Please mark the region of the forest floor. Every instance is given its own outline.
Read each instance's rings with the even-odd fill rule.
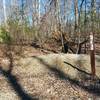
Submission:
[[[100,56],[96,55],[96,78],[93,80],[91,80],[91,72],[90,59],[89,55],[85,55],[81,54],[82,55],[72,54],[65,54],[61,53],[57,54],[40,49],[36,49],[32,47],[23,47],[22,51],[21,48],[17,48],[16,54],[15,56],[13,52],[12,55],[14,56],[11,56],[11,55],[7,57],[3,55],[6,49],[4,50],[0,50],[0,100],[100,100]],[[20,50],[20,56],[16,55]]]

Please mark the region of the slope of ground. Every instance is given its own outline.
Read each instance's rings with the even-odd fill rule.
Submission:
[[[0,100],[46,100],[89,100],[89,98],[97,100],[99,100],[100,96],[100,57],[98,56],[96,56],[96,64],[97,76],[96,80],[95,80],[91,82],[90,77],[90,63],[89,56],[87,55],[64,54],[49,54],[47,55],[36,56],[26,57],[22,57],[18,59],[13,61],[12,66],[13,64],[13,69],[11,73],[7,70],[9,69],[7,65],[9,65],[7,63],[9,63],[7,59],[4,59],[4,64],[5,62],[6,67],[3,66],[3,64],[1,64],[0,71]]]

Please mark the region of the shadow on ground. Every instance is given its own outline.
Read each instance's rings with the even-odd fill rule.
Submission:
[[[80,87],[82,89],[89,92],[90,93],[94,94],[95,95],[100,96],[100,79],[99,78],[95,80],[97,81],[92,82],[92,81],[85,84],[85,82],[79,81],[80,80],[70,78],[69,75],[65,74],[64,72],[57,68],[52,66],[47,63],[41,58],[34,56],[32,57],[36,59],[40,62],[40,63],[47,67],[50,71],[54,73],[56,77],[60,78],[60,79],[68,81],[72,84],[76,86],[76,85]],[[84,71],[78,68],[67,62],[63,62],[69,65],[75,69],[76,69],[80,72],[85,74],[91,76],[91,74]]]
[[[5,76],[10,84],[10,86],[14,89],[16,93],[20,98],[22,100],[39,100],[35,98],[33,98],[29,95],[26,93],[25,92],[21,85],[17,82],[17,78],[13,75],[7,71],[6,71],[1,68],[0,67],[0,72],[1,72],[3,76]]]
[[[2,65],[1,67],[0,65],[0,74],[2,74],[8,81],[8,82],[12,88],[13,88],[15,92],[21,100],[38,100],[38,98],[33,97],[26,93],[22,86],[20,85],[17,78],[15,77],[17,76],[15,76],[11,73],[13,69],[14,65],[13,67],[14,60],[12,54],[10,53],[11,54],[7,55],[8,58],[10,63],[8,67],[10,68],[8,70],[4,70]]]

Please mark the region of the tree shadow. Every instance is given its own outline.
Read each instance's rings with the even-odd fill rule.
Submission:
[[[64,73],[64,72],[57,68],[52,66],[47,63],[42,59],[38,57],[34,56],[35,59],[40,60],[38,61],[49,69],[49,70],[55,74],[55,76],[63,80],[66,80],[66,83],[68,81],[73,85],[78,86],[82,89],[89,92],[90,93],[92,93],[94,95],[100,96],[100,79],[97,79],[98,83],[94,83],[94,84],[91,83],[85,84],[82,82],[76,79],[72,79],[69,75]],[[88,75],[90,75],[90,74],[84,71],[79,69],[80,68],[77,68],[69,63],[66,64],[73,66],[72,67],[77,69],[79,71]]]
[[[21,85],[17,82],[19,80],[16,78],[17,77],[13,75],[8,71],[3,70],[1,66],[0,68],[0,71],[3,76],[5,76],[12,87],[20,98],[22,100],[39,100],[37,98],[33,98],[29,95],[26,93],[25,92]]]
[[[6,55],[10,63],[9,65],[9,69],[8,71],[10,74],[13,69],[14,65],[13,66],[14,61],[12,53],[10,51],[10,53]]]
[[[12,54],[10,50],[9,49],[9,53],[6,53],[6,57],[7,57],[9,62],[8,69],[9,70],[4,70],[2,65],[1,67],[0,65],[0,74],[2,74],[7,80],[10,85],[14,90],[17,95],[18,95],[21,100],[40,100],[38,98],[31,96],[25,92],[25,91],[21,85],[19,84],[18,80],[15,75],[12,74],[13,66],[14,68],[13,62],[14,64],[14,59]]]

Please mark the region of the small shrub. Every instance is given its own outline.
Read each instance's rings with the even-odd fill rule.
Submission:
[[[8,32],[3,28],[1,28],[0,31],[0,42],[8,44],[11,43],[12,39],[9,32]]]

